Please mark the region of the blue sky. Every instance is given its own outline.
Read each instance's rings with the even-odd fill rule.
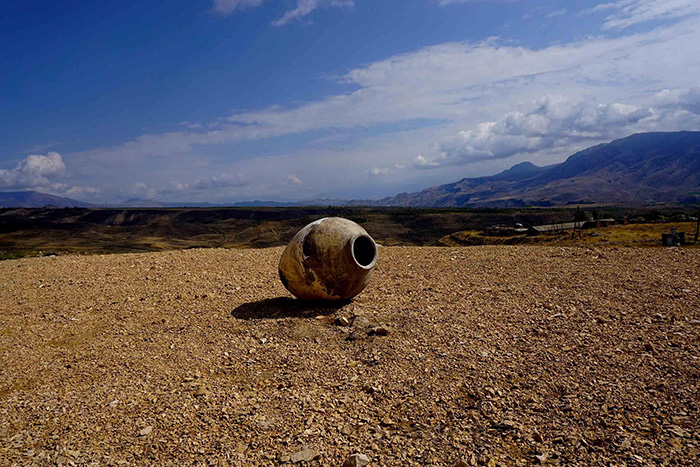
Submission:
[[[6,2],[0,22],[0,128],[0,191],[32,189],[99,203],[138,197],[169,201],[233,202],[244,200],[301,200],[315,198],[376,198],[499,171],[526,159],[538,164],[558,162],[578,149],[639,131],[700,129],[700,2],[693,0],[532,1],[522,0],[422,0],[418,1],[312,0],[234,0],[123,2],[28,2]]]

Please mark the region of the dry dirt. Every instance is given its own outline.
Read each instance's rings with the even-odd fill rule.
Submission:
[[[276,277],[281,249],[249,250],[214,249],[82,257],[35,258],[0,262],[0,465],[276,465],[313,458],[308,464],[338,466],[353,452],[368,455],[371,466],[435,465],[524,465],[534,463],[570,465],[698,465],[700,461],[700,251],[679,249],[606,249],[494,246],[466,248],[382,247],[373,283],[353,302],[332,309],[291,299]],[[388,336],[368,332],[373,322],[387,326]],[[351,326],[335,325],[336,319],[357,317]]]

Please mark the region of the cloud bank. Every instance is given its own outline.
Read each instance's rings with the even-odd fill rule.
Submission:
[[[603,140],[612,139],[627,131],[644,119],[649,118],[653,115],[652,110],[618,103],[606,104],[559,96],[546,96],[535,102],[533,108],[525,112],[510,112],[498,121],[482,123],[469,130],[462,131],[440,143],[438,153],[433,157],[417,156],[414,160],[414,165],[418,168],[432,168],[444,165],[458,165],[485,159],[508,158],[521,153],[532,153],[545,149],[570,147],[581,141]]]

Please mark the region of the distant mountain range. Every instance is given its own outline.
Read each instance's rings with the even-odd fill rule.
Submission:
[[[458,182],[429,188],[415,193],[406,193],[366,203],[377,206],[413,206],[446,207],[475,206],[491,207],[544,206],[580,203],[635,203],[640,204],[664,202],[677,203],[700,203],[700,132],[669,132],[665,133],[642,133],[592,147],[574,154],[562,163],[541,168],[526,161],[494,176],[462,179]]]
[[[258,207],[345,205],[428,207],[509,207],[604,203],[700,203],[700,132],[685,132],[642,133],[595,146],[576,153],[560,164],[539,167],[529,162],[520,163],[496,175],[463,179],[457,182],[433,187],[414,193],[404,193],[378,200],[337,200],[319,199],[290,203],[263,201],[240,202],[228,205],[205,203],[168,203],[134,198],[108,207],[221,207],[225,206]],[[99,207],[88,203],[36,192],[0,192],[0,207]]]
[[[59,208],[78,207],[96,207],[96,205],[68,198],[55,196],[34,191],[22,191],[18,192],[0,192],[0,207],[20,207],[24,208],[45,207],[55,207]]]

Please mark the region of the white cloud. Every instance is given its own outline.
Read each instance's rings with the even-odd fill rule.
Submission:
[[[497,2],[501,2],[503,3],[516,1],[518,0],[437,0],[438,5],[443,6],[455,4],[472,3]]]
[[[546,15],[546,18],[553,18],[566,15],[568,11],[565,7],[564,9],[556,10]]]
[[[385,167],[373,167],[373,168],[366,170],[365,173],[369,175],[376,176],[386,175],[389,174],[389,169]]]
[[[617,1],[601,4],[588,10],[590,12],[613,10],[613,12],[607,17],[603,26],[608,29],[622,29],[639,24],[651,21],[681,18],[700,14],[700,2],[697,0],[617,0]]]
[[[16,165],[15,169],[5,170],[0,169],[0,188],[9,188],[24,189],[31,188],[46,187],[51,185],[51,180],[66,174],[66,168],[60,154],[56,152],[49,152],[46,156],[42,155],[30,155]]]
[[[302,181],[294,174],[288,174],[287,177],[287,179],[290,183],[295,184],[302,184]]]
[[[414,165],[418,168],[432,168],[444,165],[463,164],[485,159],[507,158],[522,153],[532,153],[546,149],[571,147],[575,143],[583,141],[595,141],[611,139],[624,134],[632,127],[653,114],[651,109],[644,109],[618,103],[608,105],[585,100],[573,100],[564,96],[546,96],[533,104],[528,112],[510,112],[497,121],[482,123],[469,130],[462,131],[440,143],[436,155],[429,157],[419,155],[414,160]]]
[[[323,7],[351,7],[355,4],[353,0],[297,0],[296,8],[288,11],[280,18],[272,23],[275,26],[282,26],[292,21],[308,15],[316,9]]]
[[[700,88],[687,89],[663,90],[656,94],[653,101],[657,106],[661,108],[687,112],[696,115],[700,115]]]
[[[74,186],[64,191],[65,195],[70,196],[80,196],[82,197],[86,195],[93,196],[101,193],[102,190],[98,187],[82,186]]]
[[[353,0],[296,0],[296,7],[285,12],[283,16],[273,22],[272,25],[279,27],[287,24],[292,21],[305,17],[318,8],[335,7],[351,7],[355,4]],[[258,7],[262,5],[264,0],[214,0],[213,10],[218,14],[227,15],[243,10]]]
[[[263,0],[214,0],[214,4],[213,9],[215,12],[223,15],[227,15],[241,10],[258,7],[262,5]]]
[[[209,191],[230,188],[236,188],[245,186],[250,183],[246,178],[239,174],[234,175],[222,174],[206,178],[200,178],[188,183],[180,182],[174,182],[167,188],[159,191],[162,193],[172,193],[198,191]]]

